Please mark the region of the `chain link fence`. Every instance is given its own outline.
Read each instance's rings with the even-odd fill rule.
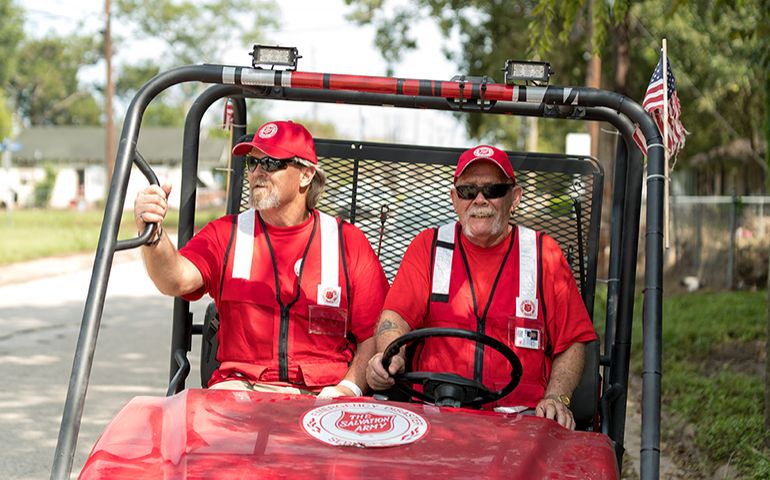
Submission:
[[[763,289],[767,286],[768,266],[768,253],[770,249],[770,196],[671,196],[670,201],[670,231],[669,248],[666,252],[667,272],[680,278],[695,277],[701,285],[713,289]]]

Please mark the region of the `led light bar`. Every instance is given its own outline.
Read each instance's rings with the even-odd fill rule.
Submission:
[[[547,83],[552,72],[549,62],[516,61],[508,59],[505,65],[505,83],[508,85],[514,85],[516,81],[523,82],[533,81],[534,82],[543,82]]]
[[[302,57],[298,55],[298,51],[296,47],[286,47],[258,45],[254,44],[251,54],[253,58],[252,65],[256,69],[259,65],[265,66],[265,65],[273,67],[278,66],[284,66],[291,70],[296,70],[298,59]]]

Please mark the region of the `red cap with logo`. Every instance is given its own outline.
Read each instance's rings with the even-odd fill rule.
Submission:
[[[255,148],[261,151],[266,155],[278,159],[286,159],[298,157],[308,161],[314,164],[318,163],[313,139],[309,131],[302,125],[289,121],[276,121],[266,123],[259,128],[251,141],[237,144],[231,152],[235,155],[245,155]]]
[[[487,145],[480,145],[464,151],[459,158],[454,176],[454,182],[463,173],[468,166],[477,161],[487,161],[496,164],[508,178],[515,181],[515,175],[508,156],[505,152],[495,147]]]

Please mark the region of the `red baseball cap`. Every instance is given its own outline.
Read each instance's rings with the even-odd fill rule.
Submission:
[[[454,176],[454,182],[463,173],[468,166],[477,161],[488,161],[493,163],[500,167],[505,175],[515,182],[515,175],[508,156],[505,152],[495,147],[487,145],[480,145],[464,151],[459,158]]]
[[[279,159],[286,159],[298,157],[308,161],[314,164],[318,163],[313,139],[309,131],[302,125],[289,121],[273,121],[262,125],[256,132],[251,141],[237,144],[231,152],[235,155],[244,155],[250,152],[252,148],[256,148],[268,156]]]

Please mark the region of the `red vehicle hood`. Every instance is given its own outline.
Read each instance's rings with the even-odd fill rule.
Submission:
[[[619,477],[611,440],[602,434],[568,431],[552,421],[529,416],[381,401],[365,398],[319,399],[313,396],[191,389],[170,397],[138,397],[129,402],[108,426],[92,451],[80,475],[81,479],[187,478],[192,479],[301,478],[442,478],[615,479]]]

